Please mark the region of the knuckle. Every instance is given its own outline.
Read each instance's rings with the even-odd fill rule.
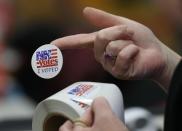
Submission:
[[[115,43],[113,42],[115,41],[111,41],[107,46],[106,51],[109,50],[109,51],[113,51],[113,52],[117,51],[117,47]]]
[[[112,75],[117,78],[122,79],[128,79],[128,67],[122,66],[123,65],[119,65],[115,66],[112,70]]]
[[[97,33],[96,38],[96,39],[102,41],[107,40],[107,38],[104,31],[102,30],[101,30]]]
[[[128,80],[128,76],[124,73],[120,73],[116,72],[112,75],[115,77],[119,79],[126,80]]]
[[[115,74],[114,74],[116,78],[120,78],[122,76],[120,74],[116,72]]]
[[[119,68],[114,68],[112,71],[112,75],[117,78],[120,78],[121,77],[120,70],[117,69]]]
[[[128,45],[131,47],[129,48],[137,49],[139,48],[135,45],[133,44]]]
[[[128,60],[129,58],[130,57],[121,51],[118,55],[119,60]]]
[[[125,41],[128,46],[132,46],[130,45],[136,46],[132,43],[134,42],[130,40],[126,40],[128,41]]]
[[[125,25],[120,25],[116,27],[118,28],[117,29],[120,31],[126,30],[127,26]]]

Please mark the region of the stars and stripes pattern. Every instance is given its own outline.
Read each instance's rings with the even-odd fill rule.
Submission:
[[[37,57],[36,61],[37,59],[36,65],[37,63],[37,68],[47,67],[56,66],[58,65],[58,56],[57,49],[53,49],[49,50],[39,51],[35,54],[37,54],[36,59]]]
[[[87,84],[81,84],[77,86],[69,91],[68,94],[76,95],[77,96],[82,96],[82,95],[93,87],[93,85]]]

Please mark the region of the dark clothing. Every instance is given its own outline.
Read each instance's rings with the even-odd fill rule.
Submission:
[[[169,90],[169,94],[167,102],[166,110],[165,115],[165,120],[164,131],[182,131],[182,125],[181,121],[182,115],[182,60],[178,65],[174,73],[170,86]]]

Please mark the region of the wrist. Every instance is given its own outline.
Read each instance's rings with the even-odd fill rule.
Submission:
[[[160,74],[157,75],[153,80],[157,83],[167,92],[170,85],[171,79],[172,81],[173,74],[177,66],[181,59],[181,56],[177,54],[177,53],[170,49],[166,46],[163,44],[161,44],[162,48],[161,48],[164,59],[164,63],[162,64],[164,64],[163,68],[160,73]]]

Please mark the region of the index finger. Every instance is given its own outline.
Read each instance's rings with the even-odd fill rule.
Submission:
[[[80,34],[68,36],[61,38],[55,40],[50,43],[53,44],[57,46],[61,49],[68,49],[83,48],[93,48],[94,46],[94,42],[96,35],[97,32],[92,32],[94,33],[84,34]]]

